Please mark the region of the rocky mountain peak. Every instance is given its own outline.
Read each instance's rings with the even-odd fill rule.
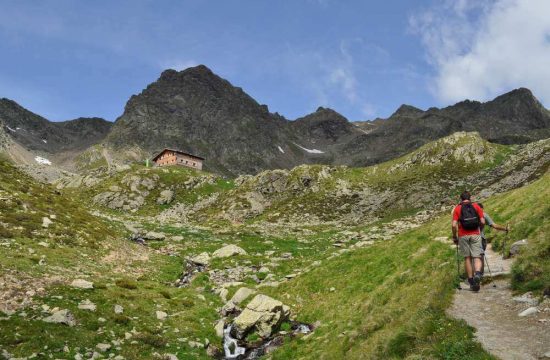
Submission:
[[[354,127],[344,116],[329,108],[320,107],[313,113],[305,116],[296,120],[292,123],[292,127],[298,130],[300,133],[316,140],[325,140],[329,139],[335,141],[344,135],[349,134],[354,131]]]
[[[417,116],[423,113],[424,113],[424,111],[413,106],[405,104],[402,104],[391,116],[391,117],[398,116],[405,116],[412,117]]]

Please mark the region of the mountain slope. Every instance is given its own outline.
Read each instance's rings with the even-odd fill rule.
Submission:
[[[134,96],[127,103],[124,113],[116,122],[106,142],[116,150],[136,146],[151,154],[165,147],[174,147],[208,158],[207,167],[222,172],[234,171],[254,173],[264,168],[283,167],[286,157],[277,150],[277,146],[285,143],[282,130],[285,120],[268,112],[266,106],[261,106],[245,93],[214,74],[206,67],[201,66],[180,72],[169,70],[163,72],[158,81],[148,86],[140,95]]]
[[[401,156],[429,142],[459,131],[476,131],[483,139],[502,144],[519,144],[550,137],[550,112],[542,106],[529,90],[521,87],[485,103],[467,100],[442,109],[432,108],[425,111],[409,105],[403,105],[387,119],[352,123],[332,109],[320,108],[313,113],[292,121],[269,111],[266,105],[261,105],[242,90],[215,74],[205,66],[201,65],[181,71],[167,70],[139,94],[131,97],[127,103],[123,114],[112,124],[100,119],[80,119],[59,123],[53,123],[24,109],[12,101],[5,99],[0,100],[0,121],[5,132],[24,150],[53,158],[55,163],[73,165],[75,161],[81,171],[98,168],[98,164],[116,165],[146,160],[165,147],[176,148],[205,157],[207,170],[232,177],[243,174],[255,174],[268,169],[289,169],[301,164],[317,164],[362,166],[375,164]]]
[[[17,142],[29,150],[34,151],[41,151],[52,154],[55,154],[66,151],[82,150],[103,140],[111,128],[111,123],[103,119],[97,118],[80,118],[73,120],[61,122],[52,122],[25,109],[15,102],[7,99],[0,99],[0,122],[8,134]]]
[[[264,339],[252,329],[240,344],[252,348],[273,340],[270,356],[275,359],[449,358],[492,359],[474,340],[472,329],[445,316],[455,284],[456,264],[449,234],[449,212],[463,188],[471,188],[497,220],[513,223],[511,236],[527,237],[529,243],[544,234],[548,200],[549,140],[514,146],[494,144],[483,140],[476,133],[458,133],[425,145],[405,156],[366,169],[304,164],[292,170],[275,170],[231,180],[185,168],[147,168],[138,164],[116,174],[99,172],[75,181],[71,188],[56,190],[50,185],[37,183],[5,161],[0,161],[0,282],[4,288],[0,295],[0,350],[7,358],[41,357],[91,358],[95,351],[111,358],[146,359],[157,357],[188,359],[218,358],[223,348],[218,325],[229,325],[255,295],[268,295],[290,307],[291,319],[273,328],[274,336]],[[516,285],[541,292],[547,279],[537,271],[546,269],[545,238],[540,238],[517,273],[525,279]],[[73,314],[74,326],[44,321],[61,310]],[[245,286],[254,293],[234,308],[230,299]],[[83,290],[70,285],[75,278],[93,282],[93,288]],[[226,257],[222,250],[227,244],[242,249],[237,255]],[[312,325],[313,332],[306,335],[293,330],[300,324]],[[202,267],[193,267],[198,258],[207,263]],[[519,187],[506,195],[498,193]]]
[[[364,165],[376,163],[394,158],[410,151],[426,143],[458,131],[476,131],[485,139],[495,143],[512,144],[524,143],[550,137],[550,112],[544,108],[528,89],[520,88],[500,96],[491,101],[484,103],[467,100],[442,109],[432,108],[425,111],[406,105],[402,106],[386,120],[375,122],[376,126],[368,134],[364,134],[351,142],[344,147],[344,151],[350,153],[353,165]]]
[[[477,131],[485,139],[500,143],[524,143],[550,136],[550,114],[527,89],[517,89],[486,103],[465,101],[443,109],[432,108],[426,111],[404,104],[388,119],[352,124],[345,117],[330,109],[320,108],[315,112],[292,122],[268,111],[266,106],[260,105],[248,95],[213,73],[210,69],[202,65],[179,72],[167,70],[141,93],[132,97],[126,106],[124,114],[117,120],[106,143],[117,151],[136,147],[151,155],[164,147],[173,147],[196,153],[207,158],[206,165],[209,170],[230,175],[253,174],[265,169],[290,168],[300,164],[323,164],[363,166],[391,159],[411,151],[426,143],[459,131]]]

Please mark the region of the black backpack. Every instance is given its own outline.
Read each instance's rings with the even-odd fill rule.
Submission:
[[[468,230],[477,230],[480,226],[480,219],[478,214],[472,203],[463,203],[461,206],[461,214],[459,219],[461,224],[462,228]]]

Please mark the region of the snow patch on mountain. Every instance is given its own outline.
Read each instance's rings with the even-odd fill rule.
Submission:
[[[36,162],[43,165],[50,165],[52,164],[51,161],[45,158],[38,156],[36,156],[35,159]]]
[[[283,149],[282,150],[281,146],[278,146],[278,150],[282,153],[284,154],[285,153]]]
[[[308,149],[299,145],[295,143],[295,145],[307,152],[309,153],[316,154],[323,154],[324,152],[320,150],[316,149]]]

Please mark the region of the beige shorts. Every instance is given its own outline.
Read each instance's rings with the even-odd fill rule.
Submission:
[[[464,257],[468,257],[481,258],[483,255],[482,243],[482,239],[480,235],[466,235],[459,238],[459,246],[460,254]]]

